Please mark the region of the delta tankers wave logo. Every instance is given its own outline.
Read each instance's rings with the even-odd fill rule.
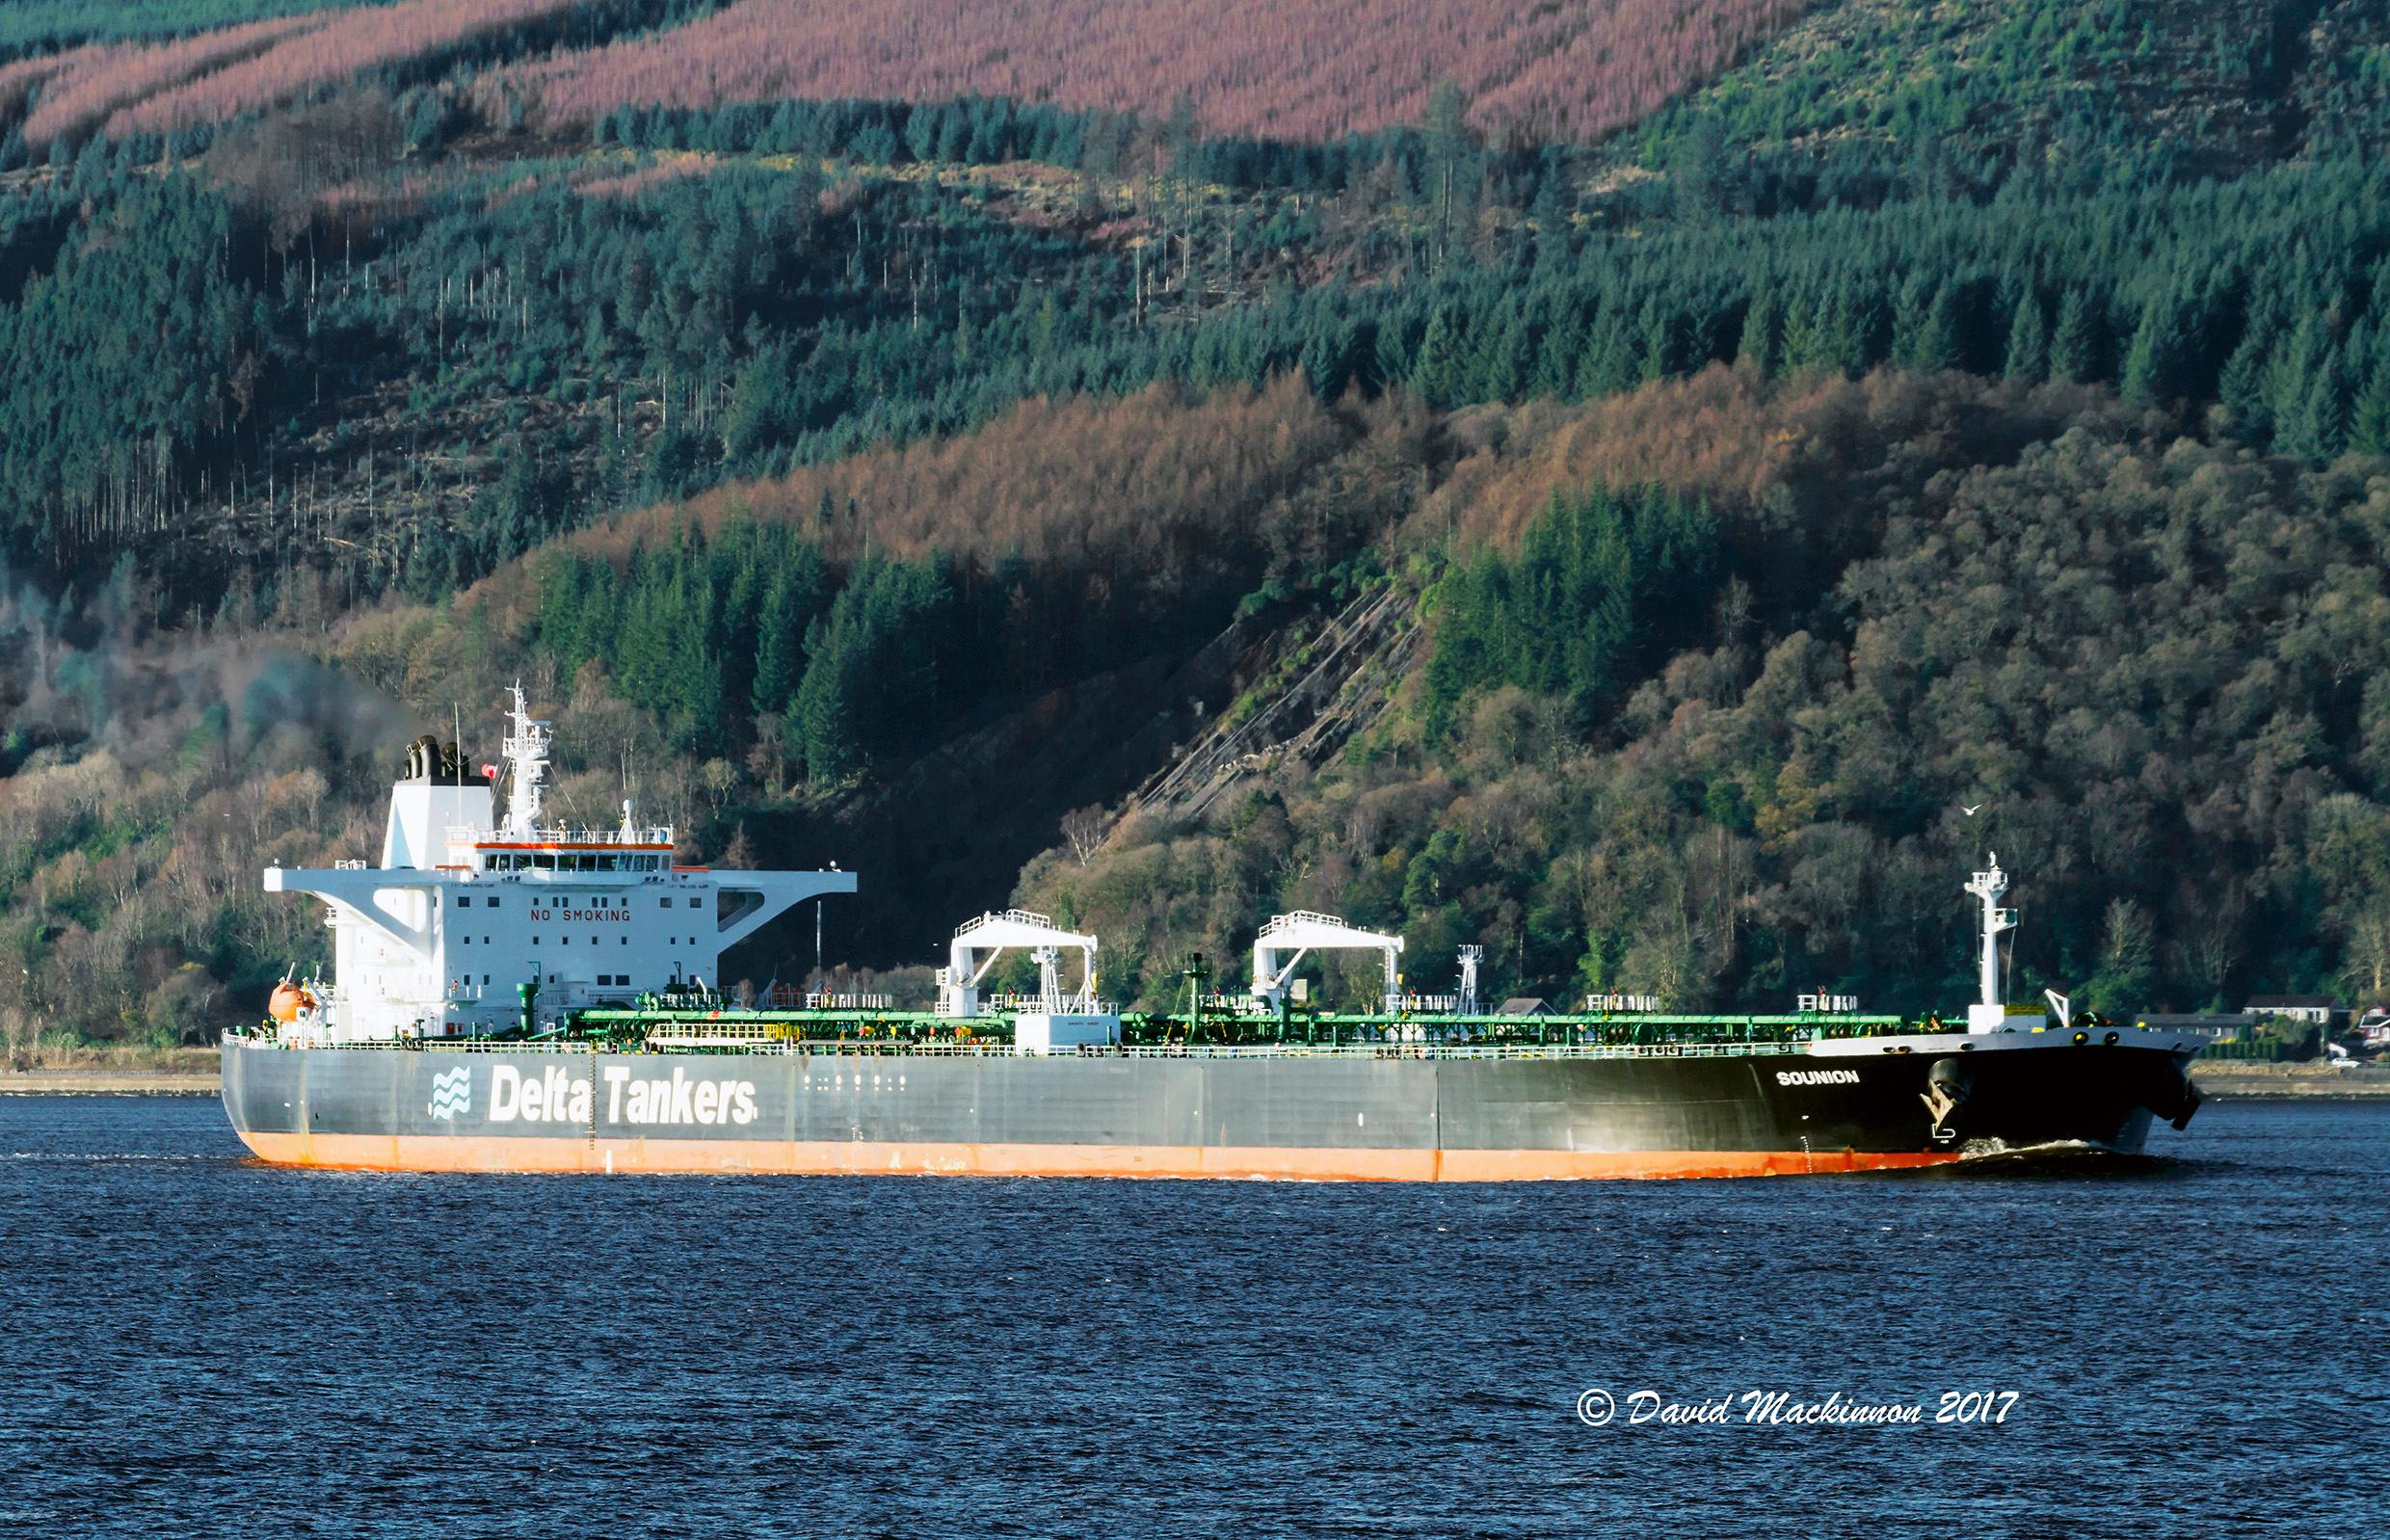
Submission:
[[[432,1084],[432,1098],[428,1111],[434,1119],[452,1120],[460,1114],[470,1112],[471,1091],[468,1066],[460,1065],[452,1070],[435,1075]]]

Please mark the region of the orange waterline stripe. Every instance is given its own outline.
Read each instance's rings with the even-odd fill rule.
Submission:
[[[244,1132],[240,1135],[257,1156],[278,1164],[332,1169],[431,1172],[720,1174],[730,1173],[1045,1176],[1383,1181],[1502,1181],[1749,1177],[1916,1168],[1957,1160],[1956,1152],[1605,1152],[813,1141],[693,1140],[650,1138],[582,1139],[486,1135],[396,1135]]]

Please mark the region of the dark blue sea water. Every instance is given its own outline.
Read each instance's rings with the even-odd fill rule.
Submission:
[[[399,1177],[292,1173],[248,1160],[210,1100],[0,1099],[0,1533],[173,1535],[1909,1534],[2076,1536],[2379,1533],[2384,1516],[2390,1106],[2218,1104],[2153,1147],[2170,1158],[1983,1169],[1953,1176],[1474,1187],[905,1179],[634,1179]],[[1925,1408],[1921,1425],[1583,1424],[1576,1405],[1588,1389],[1686,1404],[1756,1391]],[[2003,1422],[1933,1423],[1944,1393],[2015,1393]]]

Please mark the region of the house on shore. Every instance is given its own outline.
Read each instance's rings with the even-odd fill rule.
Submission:
[[[2252,1019],[2281,1019],[2311,1022],[2328,1030],[2347,1020],[2348,1008],[2327,996],[2266,996],[2250,997],[2240,1014]]]

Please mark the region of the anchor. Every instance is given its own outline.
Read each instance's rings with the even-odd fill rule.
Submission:
[[[1931,1117],[1930,1135],[1938,1143],[1947,1143],[1958,1136],[1948,1125],[1950,1120],[1966,1102],[1972,1089],[1970,1073],[1956,1059],[1945,1059],[1936,1061],[1929,1072],[1927,1089],[1920,1096]]]

